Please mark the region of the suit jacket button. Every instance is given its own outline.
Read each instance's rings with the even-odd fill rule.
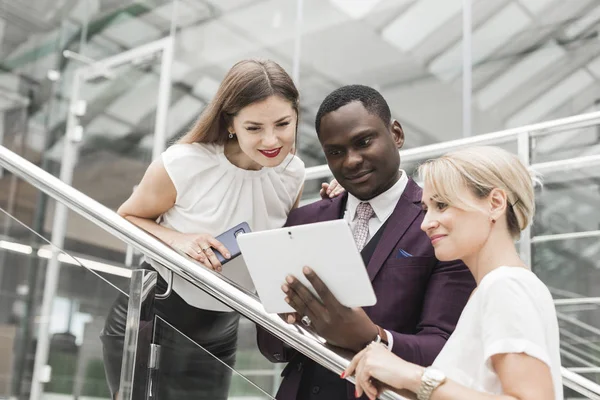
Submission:
[[[312,393],[316,395],[317,394],[319,393],[320,389],[320,387],[318,386],[314,386],[312,389]]]
[[[297,366],[296,367],[298,372],[301,372],[303,368],[303,364],[302,362],[298,362]]]
[[[273,356],[277,361],[281,361],[282,359],[282,357],[280,353],[274,353]]]

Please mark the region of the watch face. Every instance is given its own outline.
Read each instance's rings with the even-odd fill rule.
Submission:
[[[446,378],[444,373],[438,370],[433,368],[429,368],[428,370],[427,368],[427,376],[436,381],[442,381]]]

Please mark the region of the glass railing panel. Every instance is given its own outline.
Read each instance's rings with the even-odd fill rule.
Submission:
[[[572,298],[567,305],[567,299],[557,300],[557,314],[561,336],[561,358],[563,366],[579,374],[586,373],[586,377],[594,382],[599,383],[598,379],[600,370],[600,336],[599,321],[600,313],[597,308],[597,305],[590,304],[586,304],[586,299],[582,298]],[[588,310],[584,311],[587,306]]]
[[[240,320],[237,346],[238,352],[236,359],[235,369],[242,375],[268,393],[274,396],[278,389],[281,382],[281,373],[285,364],[274,364],[267,360],[258,350],[256,344],[256,324],[242,316]]]
[[[129,279],[116,273],[126,274],[131,272],[131,268],[138,268],[145,257],[135,252],[127,261],[127,246],[118,239],[74,212],[69,211],[63,246],[66,252],[80,258],[82,262],[123,292],[129,293]],[[247,320],[241,319],[237,336],[237,353],[240,367],[245,371],[249,380],[269,394],[274,393],[279,385],[282,365],[274,365],[264,358],[257,348],[255,325]],[[74,266],[68,263],[69,259],[63,263],[59,283],[58,294],[66,299],[86,295],[89,302],[95,302],[96,297],[101,297],[102,301],[94,310],[94,317],[101,321],[100,327],[94,332],[96,339],[108,316],[114,315],[117,297],[122,303],[123,297],[122,292],[114,290],[108,294],[96,289],[90,289],[84,278],[73,272]],[[20,194],[17,209],[22,216],[30,221],[34,219],[31,215],[32,209],[24,205],[39,207],[36,201],[36,190],[20,180]],[[53,211],[55,207],[54,201],[50,201],[37,230],[50,237],[53,232]],[[181,315],[186,319],[197,309],[186,305],[187,309],[180,307],[162,316],[177,328],[183,330],[179,324],[171,319]],[[32,249],[32,253],[46,257],[51,255],[52,249],[48,241],[41,241]],[[157,293],[162,295],[166,290],[166,284],[158,284]],[[115,358],[121,360],[123,354],[122,349],[118,349]],[[195,289],[194,297],[205,295],[200,289]],[[123,341],[123,335],[115,333],[113,339]],[[236,322],[234,329],[238,330],[238,314],[233,312]],[[106,383],[99,380],[96,386],[106,387]],[[179,294],[176,289],[170,297],[172,298]],[[37,298],[38,308],[41,301],[41,293]],[[120,379],[115,377],[117,388]],[[155,304],[160,304],[162,300],[156,300]],[[23,386],[29,388],[29,382]],[[104,272],[108,269],[113,274]],[[197,268],[205,268],[199,264]],[[28,243],[23,238],[22,243]],[[42,259],[47,264],[47,258]],[[98,344],[100,351],[103,347]],[[43,278],[44,272],[39,274]]]
[[[564,240],[557,240],[533,244],[532,251],[533,267],[536,273],[544,282],[555,290],[554,294],[557,299],[595,297],[600,296],[600,284],[598,286],[600,261],[600,251],[598,247],[598,238],[587,238]]]
[[[534,236],[593,231],[600,229],[600,214],[597,206],[600,202],[600,168],[594,166],[569,169],[554,170],[550,172],[543,171],[543,187],[536,189],[536,214],[532,230]]]
[[[196,354],[192,351],[189,363],[193,363],[196,357],[204,357],[203,352],[207,351],[219,359],[218,368],[223,369],[220,365],[224,363],[235,369],[239,373],[234,373],[231,382],[223,381],[223,385],[230,388],[224,391],[232,396],[238,392],[245,396],[248,391],[248,382],[270,395],[274,395],[279,387],[283,364],[274,364],[267,360],[260,352],[257,344],[256,325],[237,312],[232,310],[219,301],[214,300],[200,289],[191,287],[182,293],[176,288],[166,300],[156,300],[154,304],[157,315],[173,329],[180,332],[194,344],[191,348],[204,348],[205,351]],[[158,276],[157,293],[164,293],[166,289],[165,277]],[[201,304],[197,302],[194,307],[189,305],[187,301],[197,301],[203,299]],[[165,335],[174,340],[172,330],[167,330]],[[176,340],[180,340],[180,335],[175,335]],[[144,264],[144,268],[149,268],[149,264]],[[198,263],[198,268],[204,268]],[[226,263],[223,268],[228,268]]]
[[[266,382],[261,385],[243,374],[242,366],[260,370],[262,361],[238,347],[237,355],[232,346],[208,344],[202,346],[161,318],[157,316],[153,343],[160,345],[157,368],[150,373],[152,391],[148,394],[153,398],[164,399],[190,399],[198,400],[245,399],[251,400],[268,399],[274,399],[271,394],[272,386],[265,390]],[[239,334],[230,344],[240,343],[244,336],[244,331],[240,330]]]
[[[128,198],[134,187],[140,180],[151,161],[153,140],[157,107],[158,89],[160,74],[160,57],[154,56],[108,69],[95,78],[82,82],[80,87],[79,98],[84,103],[84,115],[79,117],[78,122],[82,130],[82,140],[79,151],[79,157],[74,168],[73,187],[114,210]],[[60,141],[51,151],[58,159],[62,156],[64,149],[64,141]]]
[[[0,368],[0,396],[7,394],[6,398],[30,398],[33,372],[38,344],[43,343],[44,332],[48,332],[48,346],[47,360],[49,379],[43,386],[42,392],[44,397],[65,395],[79,397],[111,398],[106,381],[100,333],[104,327],[105,319],[117,294],[125,295],[120,287],[125,289],[129,284],[129,269],[100,262],[86,257],[74,257],[57,248],[41,235],[0,208],[0,220],[3,230],[0,239],[0,318],[0,334],[4,339],[0,348],[2,361]],[[43,315],[43,294],[48,266],[55,252],[60,266],[56,294],[52,302],[50,315]],[[12,340],[13,346],[7,346]]]
[[[568,370],[586,379],[597,384],[600,379],[600,367],[573,367]],[[568,400],[569,399],[576,399],[587,398],[600,399],[600,393],[596,394],[595,397],[587,397],[586,395],[589,393],[581,393],[581,390],[575,390],[565,385],[564,388],[564,398]],[[585,397],[582,397],[583,394]]]
[[[532,256],[534,272],[548,287],[554,299],[555,303],[561,338],[560,345],[562,366],[579,374],[585,372],[584,377],[596,383],[600,383],[598,370],[600,369],[600,291],[597,283],[599,279],[600,255],[597,238],[580,238],[582,239],[559,240],[536,243],[532,244]],[[575,393],[570,389],[565,391],[565,398],[574,398]]]
[[[600,155],[600,126],[594,125],[578,129],[563,131],[536,137],[532,141],[532,153],[531,155],[532,163],[544,163],[554,161],[565,160],[578,157]]]

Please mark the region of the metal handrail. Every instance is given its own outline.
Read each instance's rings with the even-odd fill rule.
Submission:
[[[497,145],[502,144],[516,140],[522,134],[527,133],[531,137],[540,137],[568,130],[573,130],[600,124],[600,111],[554,120],[548,121],[516,128],[474,136],[462,139],[455,140],[399,151],[403,163],[422,160],[439,156],[449,151],[467,146],[480,145]],[[322,179],[332,175],[327,164],[306,168],[306,180]]]
[[[164,243],[111,210],[4,147],[0,145],[0,165],[31,184],[48,195],[138,250],[217,299],[259,325],[281,340],[335,373],[339,374],[349,365],[349,356],[320,343],[302,330],[288,324],[276,315],[267,313],[258,299],[232,281],[213,271],[199,266],[196,262],[180,254]],[[386,391],[381,395],[381,399],[407,399],[390,391]]]
[[[112,210],[102,205],[0,145],[0,165],[102,228],[168,268],[175,273],[242,314],[294,348],[330,370],[339,373],[345,369],[349,361],[348,354],[343,354],[315,340],[301,329],[295,329],[276,316],[265,312],[258,299],[233,282],[206,268],[199,268],[197,263],[178,253],[161,241],[121,217]],[[600,111],[576,116],[474,137],[402,151],[400,153],[404,162],[416,161],[440,155],[450,150],[471,145],[489,145],[510,142],[526,132],[529,136],[542,136],[568,130],[600,124]],[[591,398],[600,400],[600,386],[562,367],[563,385]],[[306,180],[322,178],[330,176],[328,165],[307,168]],[[395,393],[386,390],[379,398],[383,399],[406,399]],[[595,162],[597,156],[593,156]]]
[[[600,400],[600,386],[592,381],[577,374],[573,372],[568,370],[567,368],[561,367],[561,372],[563,380],[563,385],[585,396],[590,399],[595,400]]]

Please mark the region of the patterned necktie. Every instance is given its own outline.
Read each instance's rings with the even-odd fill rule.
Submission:
[[[354,227],[353,233],[354,239],[359,251],[363,251],[362,250],[367,242],[367,239],[369,235],[369,221],[375,214],[373,209],[369,202],[360,202],[356,210],[357,221]]]

